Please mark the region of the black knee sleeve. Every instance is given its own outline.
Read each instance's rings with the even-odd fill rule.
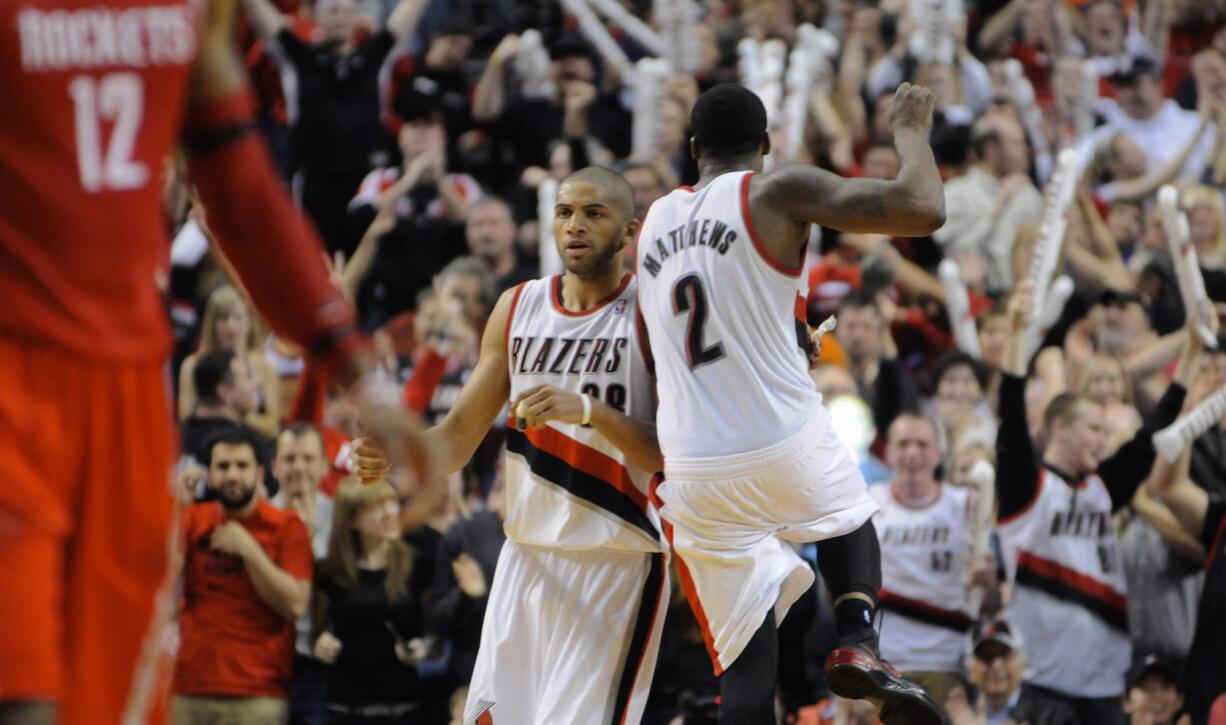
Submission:
[[[833,599],[837,601],[842,595],[857,592],[870,596],[875,608],[882,581],[880,544],[871,518],[853,532],[817,543],[819,568]]]

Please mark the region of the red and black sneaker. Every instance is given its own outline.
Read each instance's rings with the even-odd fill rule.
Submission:
[[[951,721],[943,710],[922,688],[903,678],[897,670],[886,661],[880,658],[872,644],[865,642],[839,647],[830,653],[824,668],[826,682],[833,693],[846,699],[872,699],[882,703],[879,718],[886,725],[949,725]]]

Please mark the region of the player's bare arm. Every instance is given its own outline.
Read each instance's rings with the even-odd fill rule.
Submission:
[[[663,457],[660,451],[654,423],[636,420],[589,395],[590,424],[619,449],[637,466],[646,472],[663,471]],[[527,428],[540,428],[550,421],[580,425],[583,421],[584,407],[581,394],[548,385],[539,385],[525,390],[512,404],[512,410],[518,418],[521,412]]]
[[[509,398],[510,392],[510,378],[505,335],[517,289],[510,289],[502,294],[485,326],[479,357],[471,376],[463,387],[455,404],[441,422],[424,433],[425,444],[432,452],[439,472],[445,474],[460,470],[470,459]]]
[[[809,222],[846,232],[879,233],[900,236],[922,236],[930,234],[942,226],[945,217],[943,186],[927,136],[930,128],[935,95],[926,88],[903,83],[896,92],[889,111],[889,121],[902,165],[896,180],[848,179],[812,166],[802,165],[784,166],[751,181],[750,200],[757,224],[758,210],[779,215],[795,222]],[[760,228],[764,244],[770,245],[769,233]]]

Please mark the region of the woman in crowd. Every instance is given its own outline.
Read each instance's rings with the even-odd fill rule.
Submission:
[[[191,415],[196,403],[196,393],[192,384],[192,373],[199,356],[216,349],[230,350],[246,357],[257,386],[257,408],[243,422],[267,436],[274,437],[279,430],[280,412],[279,377],[276,369],[264,354],[262,345],[257,336],[252,314],[247,304],[233,287],[224,285],[213,291],[208,298],[202,323],[200,344],[196,351],[185,359],[180,369],[178,405],[180,419],[185,420]]]
[[[329,724],[413,725],[424,722],[421,706],[421,689],[415,665],[424,654],[420,638],[422,631],[421,597],[427,584],[418,556],[401,538],[401,506],[398,494],[386,480],[366,485],[353,477],[342,482],[337,493],[328,555],[319,567],[314,602],[315,656],[330,666],[325,712]]]

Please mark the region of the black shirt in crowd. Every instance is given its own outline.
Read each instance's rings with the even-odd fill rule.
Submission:
[[[420,600],[429,574],[417,565],[422,558],[414,553],[414,563],[409,579],[407,594],[393,601],[389,599],[385,584],[386,570],[359,570],[359,582],[356,588],[342,587],[321,571],[316,585],[328,598],[328,629],[341,643],[340,653],[328,673],[327,702],[351,707],[420,703],[422,692],[415,667],[402,663],[394,651],[397,637],[404,643],[423,634]]]
[[[1215,699],[1226,692],[1226,669],[1223,665],[1223,658],[1226,651],[1226,498],[1211,497],[1200,539],[1207,552],[1205,567],[1206,573],[1197,615],[1197,622],[1191,649],[1184,667],[1185,708],[1192,717],[1193,725],[1202,725],[1207,722],[1209,711]]]
[[[335,170],[349,168],[369,169],[373,153],[378,150],[385,136],[381,118],[381,100],[378,80],[381,68],[398,41],[384,28],[361,43],[349,54],[342,56],[336,43],[311,43],[301,39],[286,27],[277,36],[277,43],[292,71],[293,78],[284,88],[290,119],[291,159],[295,169]]]
[[[1001,422],[997,436],[997,458],[996,489],[999,519],[1006,519],[1025,509],[1037,492],[1040,462],[1030,438],[1025,410],[1025,378],[1004,374],[1001,381],[999,413]],[[1097,472],[1110,494],[1113,511],[1129,504],[1137,489],[1150,472],[1155,458],[1151,435],[1177,418],[1187,393],[1181,385],[1172,383],[1153,411],[1147,417],[1140,431],[1108,458],[1100,462]],[[1052,472],[1071,484],[1077,479],[1065,472],[1051,468]]]
[[[496,564],[506,537],[502,520],[495,512],[485,511],[455,522],[448,528],[439,544],[435,562],[435,575],[426,594],[427,623],[431,631],[450,640],[454,644],[448,669],[453,682],[459,684],[466,683],[471,678],[480,641],[483,620],[488,599],[488,588],[492,585]],[[462,554],[467,554],[477,562],[485,578],[487,589],[486,595],[479,598],[470,597],[460,589],[451,564]]]

